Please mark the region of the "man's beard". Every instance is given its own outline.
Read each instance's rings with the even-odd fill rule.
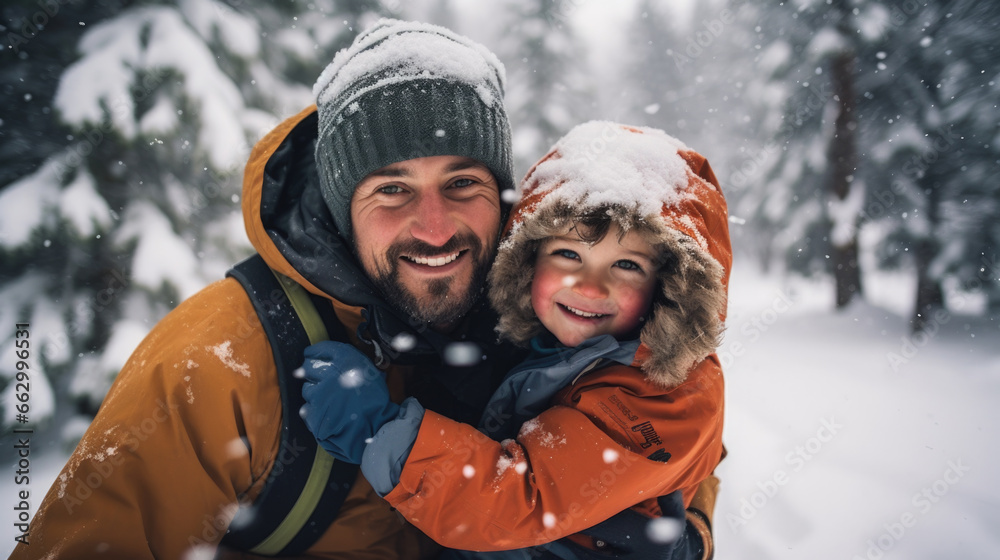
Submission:
[[[445,245],[437,247],[415,240],[393,244],[387,250],[385,263],[380,259],[375,259],[375,269],[371,279],[389,304],[404,312],[415,322],[436,325],[449,325],[462,318],[475,304],[486,280],[495,250],[485,253],[481,241],[473,234],[455,234]],[[431,257],[457,251],[461,248],[467,249],[473,265],[473,271],[469,283],[462,292],[453,284],[458,281],[455,277],[427,280],[425,293],[419,296],[413,293],[399,280],[399,263],[402,255],[413,257]]]

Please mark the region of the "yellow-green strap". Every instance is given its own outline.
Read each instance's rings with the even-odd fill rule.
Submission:
[[[317,447],[313,465],[307,482],[295,504],[287,516],[271,535],[257,546],[250,551],[262,555],[277,555],[298,534],[313,512],[321,497],[328,480],[335,459],[320,447]]]
[[[263,541],[250,551],[256,554],[267,555],[275,555],[281,552],[301,530],[312,514],[321,498],[329,478],[335,459],[321,447],[317,446],[313,464],[308,478],[302,492],[286,517],[276,529]],[[327,330],[319,314],[305,289],[293,280],[277,272],[272,270],[287,296],[312,344],[329,339]]]
[[[329,340],[329,336],[326,328],[307,291],[300,285],[290,278],[271,269],[288,297],[306,332],[311,344],[315,344],[320,341]]]

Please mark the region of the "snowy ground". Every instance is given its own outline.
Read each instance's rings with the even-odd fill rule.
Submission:
[[[860,303],[839,314],[831,314],[831,286],[762,278],[737,268],[732,284],[728,334],[721,352],[727,375],[726,442],[730,455],[718,469],[723,483],[715,518],[719,559],[865,559],[936,560],[946,558],[983,559],[1000,557],[1000,482],[996,478],[1000,454],[996,447],[1000,433],[1000,329],[987,321],[949,314],[938,316],[939,327],[931,337],[909,337],[902,316],[912,287],[890,278],[867,288],[895,312]],[[67,457],[51,443],[35,441],[30,488],[35,508]],[[6,557],[13,548],[13,511],[6,505],[0,523],[0,557]],[[16,493],[12,475],[0,477],[0,497],[9,504]]]
[[[1000,557],[1000,481],[998,477],[1000,430],[1000,332],[995,321],[944,314],[936,316],[939,327],[933,337],[910,336],[900,315],[862,302],[839,314],[830,314],[832,287],[774,281],[737,274],[733,281],[726,343],[721,354],[727,364],[727,405],[725,439],[730,455],[718,469],[724,485],[715,514],[718,558],[739,559],[992,559]],[[912,289],[904,282],[886,278],[868,291],[883,293],[882,301],[912,301]]]

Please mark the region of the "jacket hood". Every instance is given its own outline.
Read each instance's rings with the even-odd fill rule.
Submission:
[[[500,317],[497,329],[501,336],[521,345],[544,329],[531,308],[531,291],[535,254],[542,239],[562,233],[582,212],[603,208],[623,230],[637,229],[648,234],[664,255],[672,255],[658,272],[660,293],[654,299],[653,310],[640,333],[640,344],[635,363],[656,384],[667,387],[682,383],[693,366],[714,352],[720,341],[726,314],[728,280],[732,262],[727,206],[716,177],[705,158],[661,130],[595,121],[578,126],[560,140],[528,173],[517,190],[519,200],[509,220],[489,280],[489,298]]]
[[[363,318],[358,330],[359,339],[374,346],[375,357],[380,362],[384,359],[403,364],[439,361],[445,350],[454,340],[411,321],[405,313],[387,304],[363,271],[348,241],[339,233],[321,192],[315,158],[318,124],[316,107],[312,106],[283,122],[257,143],[250,156],[244,175],[242,209],[249,240],[271,268],[291,278],[312,293],[334,300]],[[466,317],[467,327],[458,329],[467,338],[480,343],[494,339],[491,330],[496,318],[484,301]]]
[[[317,116],[315,106],[311,106],[280,124],[257,143],[251,154],[244,174],[242,208],[245,225],[250,241],[271,268],[291,278],[313,293],[329,297],[342,293],[348,295],[342,302],[356,307],[371,302],[374,291],[362,273],[348,246],[336,229],[320,193],[313,151],[317,134]]]

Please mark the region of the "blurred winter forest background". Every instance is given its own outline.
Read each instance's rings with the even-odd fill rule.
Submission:
[[[709,157],[728,198],[737,262],[771,274],[829,279],[831,315],[861,299],[875,305],[890,294],[876,282],[887,270],[904,279],[905,311],[899,318],[912,333],[937,326],[931,319],[939,310],[984,319],[983,344],[1000,339],[1000,4],[973,0],[767,0],[675,2],[664,0],[367,1],[363,0],[4,0],[0,20],[4,45],[0,76],[0,385],[5,427],[14,423],[14,325],[30,321],[34,362],[30,420],[70,450],[88,424],[125,359],[159,318],[250,252],[240,213],[241,175],[249,150],[270,128],[311,103],[311,85],[338,49],[348,45],[359,30],[383,15],[442,24],[488,45],[505,63],[519,177],[560,136],[583,120],[606,119],[661,128]]]

